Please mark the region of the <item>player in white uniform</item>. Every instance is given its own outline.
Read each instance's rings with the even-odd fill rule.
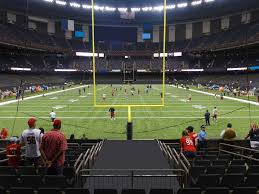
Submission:
[[[28,120],[28,124],[29,128],[24,130],[21,136],[21,143],[26,146],[25,150],[25,154],[26,160],[27,165],[34,165],[36,168],[38,165],[38,163],[41,155],[40,150],[39,150],[43,134],[40,133],[42,132],[38,129],[36,129],[36,118],[31,118]]]
[[[213,113],[213,121],[216,122],[218,117],[218,109],[215,107],[214,106]]]
[[[56,113],[52,110],[50,113],[50,117],[52,122],[54,122],[54,121],[56,118]]]

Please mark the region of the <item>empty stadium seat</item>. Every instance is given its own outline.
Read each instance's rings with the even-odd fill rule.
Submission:
[[[247,171],[247,174],[259,173],[259,165],[250,165]]]
[[[10,193],[11,194],[34,194],[34,190],[32,188],[18,187],[14,187],[9,189]]]
[[[194,163],[195,166],[206,166],[206,167],[210,165],[211,164],[210,160],[195,160]]]
[[[121,192],[121,194],[146,194],[145,190],[141,189],[123,189]]]
[[[228,167],[227,172],[227,173],[231,174],[236,173],[240,173],[245,174],[246,172],[246,166],[244,165],[232,165]]]
[[[259,178],[259,174],[250,174],[248,175],[247,176],[247,180],[246,178],[245,183],[244,185],[248,187],[255,187],[259,188],[259,180],[258,182]]]
[[[218,174],[223,175],[225,172],[225,166],[208,166],[206,172],[206,174]]]
[[[224,175],[222,179],[222,184],[221,182],[222,186],[223,186],[231,188],[231,189],[235,187],[242,186],[244,183],[244,175],[242,174],[228,174]]]
[[[246,161],[242,159],[235,159],[231,161],[231,165],[245,165]]]
[[[257,188],[255,187],[238,187],[234,188],[234,189],[232,193],[233,194],[256,194],[257,192]]]
[[[88,189],[80,188],[67,188],[63,191],[65,191],[65,194],[89,194],[89,190]]]
[[[229,162],[228,160],[224,159],[220,159],[218,160],[214,160],[212,161],[212,165],[220,165],[227,166]]]
[[[62,191],[58,188],[39,188],[37,191],[38,194],[62,194]]]
[[[151,189],[149,193],[150,194],[173,194],[174,193],[172,189]]]
[[[211,187],[216,187],[220,185],[220,175],[216,174],[212,174],[208,175],[200,175],[197,180],[195,186],[202,188]]]
[[[35,167],[31,166],[19,166],[17,169],[17,174],[22,175],[36,175],[37,174],[36,171]]]
[[[42,186],[43,182],[42,181],[42,177],[38,175],[21,175],[20,177],[21,185],[24,187],[30,187],[37,188],[41,186]]]
[[[179,189],[177,194],[201,194],[202,192],[203,191],[199,188],[181,188],[183,189]]]
[[[68,184],[65,176],[48,175],[47,175],[44,177],[45,181],[44,186],[47,187],[62,188],[64,188],[68,186]]]
[[[113,189],[95,189],[94,192],[94,194],[117,194],[117,190]]]
[[[205,160],[215,160],[219,157],[216,155],[206,155],[202,158]]]
[[[229,189],[224,187],[214,187],[216,188],[212,187],[214,188],[206,188],[205,193],[206,194],[229,194]]]
[[[204,166],[192,166],[189,171],[190,176],[195,180],[200,174],[204,174],[206,167]]]
[[[0,175],[15,175],[16,173],[16,169],[14,167],[6,166],[0,166]]]
[[[17,178],[16,175],[0,175],[0,186],[4,188],[14,187],[19,186],[19,183]]]

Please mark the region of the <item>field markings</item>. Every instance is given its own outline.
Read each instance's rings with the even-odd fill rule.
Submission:
[[[147,110],[150,112],[157,113],[155,112],[160,113],[186,113],[195,112],[199,113],[200,112],[204,112],[204,110],[198,110],[182,111],[178,110],[170,111],[163,110],[159,111]],[[90,113],[94,112],[99,113],[97,112],[103,113],[104,111],[74,111],[70,110],[68,111],[58,111],[56,112],[63,113]],[[34,110],[30,111],[32,110],[28,111],[21,111],[23,112],[27,112],[38,113],[43,112],[41,113],[50,112],[48,111]],[[259,112],[259,110],[236,110],[236,112]],[[230,110],[220,109],[220,112],[229,112],[234,110]],[[0,111],[3,113],[14,113],[14,111]],[[134,110],[131,112],[139,113],[137,112],[142,113],[140,112],[144,113],[147,111],[134,111]],[[125,113],[129,111],[118,111],[120,112],[122,112],[120,113],[125,112]]]
[[[27,100],[38,98],[43,96],[43,95],[43,94],[41,94],[37,95],[28,97],[26,97],[22,100],[13,100],[2,102],[1,101],[0,106],[3,106],[9,104],[15,103],[19,101],[21,102]],[[84,85],[85,86],[81,86],[70,88],[63,90],[52,92],[51,92],[44,94],[45,97],[46,96],[47,96],[55,94],[61,93],[72,90],[77,89],[84,87],[86,86]]]
[[[134,119],[204,119],[204,117],[172,117],[159,117],[155,116],[153,117],[134,117]],[[59,117],[57,118],[64,119],[109,119],[109,117],[78,117],[72,116],[74,117]],[[236,117],[218,117],[221,119],[247,119],[251,118],[254,119],[258,119],[259,117],[259,116],[251,116],[253,117],[245,116],[240,116]],[[28,119],[28,117],[0,117],[0,119],[15,119],[13,118],[20,119]],[[46,119],[50,117],[48,117],[36,117],[40,119]],[[129,117],[127,117],[115,117],[119,119],[125,119]]]
[[[250,101],[242,99],[235,98],[226,96],[224,96],[224,99],[226,99],[240,102],[254,105],[259,106],[259,103],[258,102]],[[215,94],[207,92],[197,90],[193,89],[190,89],[188,90],[194,92],[207,95],[211,96],[215,96]],[[179,88],[182,89],[187,90],[184,88]],[[176,86],[171,86],[174,87],[176,88]]]

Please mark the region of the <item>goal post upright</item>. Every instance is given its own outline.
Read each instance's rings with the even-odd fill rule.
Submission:
[[[95,14],[94,9],[94,0],[91,0],[91,4],[92,8],[91,10],[92,24],[92,56],[93,54],[92,58],[93,74],[93,75],[93,103],[95,107],[97,103],[96,102],[96,70],[95,53],[95,19],[94,12]]]
[[[139,107],[164,107],[165,105],[165,76],[166,56],[166,29],[167,17],[166,18],[167,11],[166,13],[167,0],[163,0],[163,13],[164,11],[163,20],[163,44],[162,71],[162,95],[161,104],[97,104],[97,98],[96,77],[96,70],[95,49],[95,18],[94,13],[95,15],[94,4],[94,0],[91,0],[91,7],[92,33],[92,56],[93,76],[93,106],[97,108],[111,108],[109,107],[127,108],[128,110],[128,115],[126,131],[127,135],[127,140],[131,140],[133,135],[133,129],[132,112],[132,108]],[[133,82],[135,79],[135,64],[133,64]],[[125,71],[124,73],[124,80],[125,78]]]

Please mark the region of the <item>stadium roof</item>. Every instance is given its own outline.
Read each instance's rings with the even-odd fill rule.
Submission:
[[[168,0],[166,5],[171,5],[171,7],[168,11],[168,18],[169,22],[181,22],[221,16],[251,9],[259,8],[258,0]],[[86,22],[90,22],[90,10],[89,5],[91,4],[91,0],[11,0],[13,1],[6,0],[2,0],[3,5],[2,7],[11,10],[38,16],[60,18],[68,17],[68,18]],[[129,22],[130,23],[141,23],[146,22],[161,23],[162,17],[161,5],[163,5],[163,0],[140,0],[142,1],[134,0],[95,0],[95,4],[98,6],[96,10],[96,23],[106,23],[111,20],[114,22],[118,22],[119,14],[119,8],[125,8],[129,11],[135,8],[140,9],[136,13],[136,20]],[[187,3],[187,6],[179,7],[183,3]],[[197,6],[193,4],[193,2],[197,2]],[[115,8],[110,10],[109,12],[108,8]],[[65,2],[65,5],[61,4]],[[157,10],[154,10],[156,6]]]

